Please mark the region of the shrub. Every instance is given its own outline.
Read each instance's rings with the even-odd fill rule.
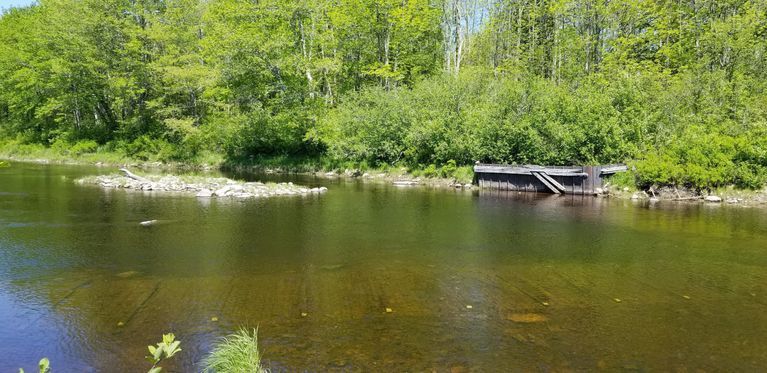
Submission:
[[[458,181],[464,183],[469,183],[473,182],[474,175],[473,166],[462,166],[458,167],[454,173],[454,178]]]
[[[139,137],[131,142],[122,142],[117,146],[128,157],[144,161],[157,160],[165,161],[175,159],[176,149],[166,141],[161,139],[154,139],[147,135]]]
[[[97,151],[99,146],[97,142],[92,140],[82,140],[77,142],[70,147],[70,154],[76,155],[80,155],[89,153],[93,153]]]
[[[451,159],[442,167],[441,166],[440,173],[441,177],[445,178],[454,177],[455,173],[457,169],[456,161]]]
[[[426,177],[435,177],[439,175],[436,165],[432,164],[431,164],[424,169],[423,170],[423,176]]]
[[[635,174],[630,171],[628,172],[620,172],[610,176],[607,180],[611,185],[615,187],[620,188],[626,187],[631,188],[635,187],[636,181]]]

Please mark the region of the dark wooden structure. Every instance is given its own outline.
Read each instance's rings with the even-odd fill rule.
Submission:
[[[474,168],[476,182],[480,188],[501,190],[552,193],[558,194],[562,193],[569,194],[597,194],[599,189],[603,188],[607,178],[618,172],[626,171],[627,167],[621,164],[589,166],[554,166],[477,164]]]

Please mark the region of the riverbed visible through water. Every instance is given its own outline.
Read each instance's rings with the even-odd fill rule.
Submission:
[[[14,163],[0,170],[0,372],[32,371],[40,357],[48,357],[55,372],[134,372],[148,370],[146,345],[160,341],[163,333],[174,332],[183,349],[167,367],[172,371],[199,371],[200,363],[217,339],[241,327],[257,328],[264,365],[274,371],[436,371],[440,372],[543,371],[764,371],[767,358],[767,210],[711,204],[655,203],[577,196],[561,196],[422,188],[294,176],[226,175],[253,180],[289,181],[311,187],[326,186],[327,194],[241,200],[196,198],[192,196],[105,189],[73,182],[80,177],[113,172],[110,168]],[[138,224],[149,219],[159,223],[148,227]]]

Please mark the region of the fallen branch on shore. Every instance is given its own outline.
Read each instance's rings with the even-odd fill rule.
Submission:
[[[125,176],[131,179],[144,183],[150,183],[152,182],[147,179],[134,174],[131,172],[126,168],[120,168],[119,170],[125,174]]]

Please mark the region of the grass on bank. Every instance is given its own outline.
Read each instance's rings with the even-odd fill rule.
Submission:
[[[473,178],[473,170],[471,166],[457,166],[453,160],[442,166],[433,165],[424,165],[408,166],[403,164],[395,165],[384,164],[373,166],[364,161],[358,162],[334,159],[328,156],[300,156],[292,155],[260,156],[244,159],[228,159],[222,155],[207,151],[199,153],[192,157],[176,157],[171,150],[164,150],[163,146],[154,147],[147,145],[139,150],[135,147],[110,144],[100,145],[92,141],[80,141],[73,143],[58,141],[49,147],[38,144],[30,144],[12,139],[0,139],[0,158],[28,161],[44,160],[57,163],[101,163],[110,165],[154,163],[191,168],[201,167],[251,171],[272,171],[284,173],[295,173],[332,172],[341,174],[347,171],[375,174],[384,174],[394,177],[415,177],[434,179],[452,179],[462,183],[470,183]]]
[[[457,166],[455,161],[450,161],[440,167],[434,164],[409,166],[404,164],[389,165],[389,164],[372,165],[364,161],[357,162],[334,159],[328,156],[293,156],[287,155],[283,156],[253,157],[249,159],[227,160],[220,166],[225,169],[266,171],[270,170],[279,172],[296,173],[331,172],[341,174],[348,171],[363,174],[384,174],[391,177],[402,177],[436,179],[449,179],[464,183],[471,183],[474,175],[473,166]]]
[[[246,372],[251,373],[256,373],[269,372],[261,366],[261,358],[258,348],[257,330],[248,330],[243,328],[237,332],[226,337],[216,344],[213,350],[203,362],[203,372],[234,373]]]
[[[203,165],[216,166],[223,162],[223,157],[209,152],[203,152],[192,157],[185,159],[174,157],[169,150],[163,150],[161,146],[157,148],[147,147],[140,150],[118,144],[112,144],[100,145],[94,141],[89,140],[73,142],[57,141],[50,146],[45,146],[41,144],[29,143],[14,139],[0,139],[0,157],[8,159],[25,160],[31,161],[36,160],[41,160],[64,163],[68,162],[116,164],[147,163],[182,164],[192,166],[199,166]]]

